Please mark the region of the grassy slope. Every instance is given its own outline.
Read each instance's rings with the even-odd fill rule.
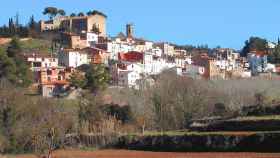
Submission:
[[[26,40],[21,42],[22,44],[23,50],[26,52],[31,52],[35,51],[43,54],[47,54],[51,53],[51,41],[44,40],[38,39],[28,39],[30,40]]]
[[[51,41],[39,39],[21,39],[22,47],[24,52],[27,53],[36,51],[38,53],[46,55],[51,53]],[[3,50],[7,49],[8,45],[8,43],[5,43],[0,45],[0,49],[5,49]]]

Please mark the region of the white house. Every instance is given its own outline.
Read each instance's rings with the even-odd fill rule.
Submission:
[[[126,87],[133,88],[137,87],[137,81],[141,79],[141,75],[143,72],[143,67],[141,65],[137,64],[130,64],[126,65],[122,68],[118,68],[118,85],[121,86]]]
[[[118,53],[127,53],[127,52],[135,50],[134,46],[131,42],[123,41],[117,38],[118,39],[115,39],[111,41],[104,43],[100,43],[96,44],[96,47],[102,49],[106,50],[109,54],[110,52],[110,59],[114,60],[118,60]]]
[[[136,41],[134,45],[135,45],[134,51],[143,52],[149,51],[153,49],[153,42],[143,40],[140,40]]]
[[[151,51],[153,55],[157,57],[161,57],[163,53],[162,49],[161,49],[158,47],[154,48],[151,50]]]
[[[58,62],[60,66],[63,66],[75,68],[80,66],[84,64],[89,64],[90,62],[88,58],[88,54],[87,53],[80,50],[70,49],[63,49],[65,50],[61,50],[58,54]]]
[[[33,53],[34,54],[29,55],[25,55],[26,60],[29,64],[31,68],[31,70],[35,70],[37,68],[43,68],[43,67],[45,68],[58,67],[58,58],[47,55],[41,55]]]
[[[173,56],[175,55],[175,47],[168,43],[157,43],[156,46],[157,46],[163,50],[163,53],[164,55]]]

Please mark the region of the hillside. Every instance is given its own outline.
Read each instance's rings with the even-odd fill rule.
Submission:
[[[51,41],[46,40],[42,39],[24,38],[20,39],[20,40],[22,44],[23,52],[28,53],[34,52],[35,51],[39,53],[46,54],[52,53],[51,52]],[[11,40],[11,38],[0,38],[0,48],[6,48]]]

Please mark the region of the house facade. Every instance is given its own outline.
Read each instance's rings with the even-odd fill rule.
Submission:
[[[106,15],[96,12],[92,15],[88,16],[77,16],[73,17],[67,16],[63,16],[57,17],[52,20],[48,21],[40,21],[40,28],[43,33],[43,31],[56,30],[61,30],[66,32],[70,32],[79,34],[83,32],[92,32],[93,27],[97,27],[101,33],[98,35],[106,37]]]
[[[62,49],[58,54],[58,61],[59,65],[69,67],[76,68],[84,64],[89,64],[90,62],[88,58],[88,54],[80,49]]]

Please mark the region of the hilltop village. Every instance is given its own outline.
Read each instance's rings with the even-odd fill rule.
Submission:
[[[154,41],[137,36],[137,25],[132,23],[122,24],[124,29],[112,37],[108,31],[109,17],[100,11],[92,10],[86,13],[78,13],[66,14],[64,10],[54,7],[46,7],[42,13],[49,16],[48,20],[42,20],[38,21],[32,16],[27,24],[20,24],[19,15],[9,19],[8,25],[0,26],[0,154],[11,154],[28,153],[43,157],[58,157],[57,152],[62,151],[68,153],[69,149],[85,152],[93,150],[99,153],[98,149],[121,149],[153,151],[190,152],[279,152],[280,124],[280,41],[269,41],[260,37],[250,37],[240,50],[218,46],[210,49],[207,45],[180,45],[172,42]]]
[[[241,57],[241,53],[229,48],[215,48],[210,52],[206,49],[194,49],[188,50],[167,42],[155,42],[140,38],[135,37],[133,24],[126,24],[126,34],[121,32],[115,37],[107,37],[106,26],[107,15],[97,11],[92,14],[87,16],[60,16],[56,17],[52,20],[39,22],[40,32],[56,32],[57,41],[60,46],[52,53],[47,55],[36,51],[26,53],[25,58],[34,74],[34,80],[41,93],[45,97],[51,97],[56,96],[70,87],[69,78],[73,72],[79,72],[79,67],[89,64],[101,64],[106,66],[110,73],[111,79],[111,86],[127,87],[136,89],[140,88],[142,81],[150,85],[154,84],[153,76],[157,75],[166,70],[174,70],[178,75],[185,76],[197,79],[205,79],[209,80],[237,78],[251,78],[257,74],[269,79],[272,77],[272,73],[276,73],[280,70],[274,64],[270,64],[267,59],[268,51],[250,50],[246,57]],[[275,48],[276,44],[270,42],[268,50]]]

